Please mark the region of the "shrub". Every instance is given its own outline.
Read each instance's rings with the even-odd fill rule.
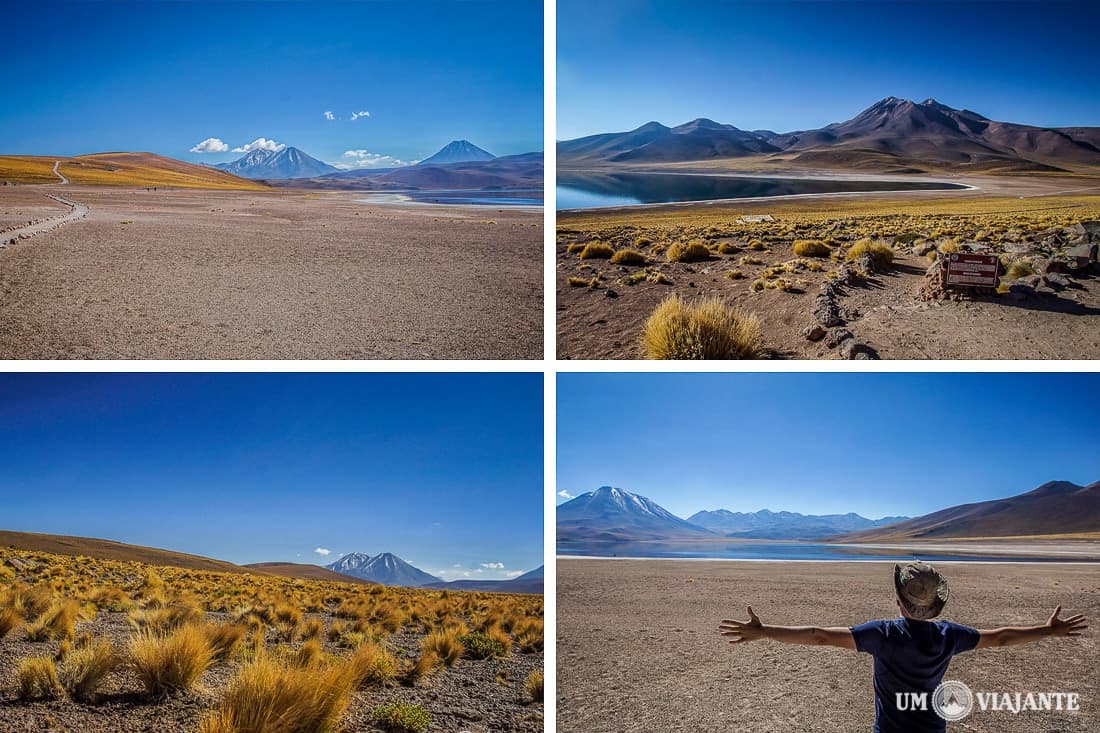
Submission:
[[[717,250],[719,254],[732,254],[740,251],[740,247],[734,244],[727,242],[723,242],[718,245]]]
[[[368,642],[359,647],[350,659],[348,663],[353,671],[353,676],[356,686],[373,684],[380,685],[394,678],[396,674],[396,661],[393,656],[380,645],[374,642]]]
[[[476,632],[460,636],[459,640],[464,648],[464,656],[474,659],[484,659],[504,656],[506,652],[503,644],[498,640],[485,633]]]
[[[410,731],[416,733],[427,730],[432,720],[430,713],[422,706],[405,702],[392,702],[376,707],[372,713],[372,719],[385,728],[395,731]]]
[[[247,631],[247,628],[239,624],[224,623],[205,627],[208,643],[215,661],[224,661],[229,658],[242,642]]]
[[[493,641],[499,643],[504,652],[499,656],[507,656],[511,649],[512,643],[512,637],[498,625],[492,625],[484,631],[488,637]]]
[[[749,255],[747,255],[740,258],[739,262],[742,266],[759,265],[765,264],[763,260],[757,257]]]
[[[166,632],[190,623],[197,623],[203,621],[204,615],[203,611],[196,607],[188,605],[172,605],[149,609],[139,609],[130,613],[128,620],[132,628],[138,631],[147,630],[158,632]]]
[[[638,266],[642,266],[647,263],[647,259],[645,255],[633,249],[626,249],[616,251],[610,260],[612,264],[617,264]]]
[[[340,727],[340,722],[351,700],[353,681],[349,668],[344,664],[320,668],[299,668],[261,653],[231,680],[221,704],[200,721],[199,733],[335,733]]]
[[[13,608],[9,607],[0,609],[0,639],[2,639],[9,633],[18,627],[22,622],[22,616]]]
[[[756,251],[763,251],[767,249],[767,245],[759,239],[754,239],[749,242],[748,249]]]
[[[569,253],[573,253],[581,251],[585,248],[585,244],[576,242],[568,244],[565,250]]]
[[[530,618],[521,621],[516,624],[514,631],[516,638],[516,643],[522,652],[535,652],[543,650],[543,634],[544,624],[542,618]]]
[[[314,666],[324,659],[324,652],[320,640],[314,639],[304,642],[293,655],[293,662],[296,666],[305,668]]]
[[[707,260],[710,256],[710,251],[708,247],[700,241],[694,241],[689,243],[677,242],[671,245],[666,254],[668,261],[673,262],[690,262]]]
[[[831,252],[830,247],[821,240],[806,240],[800,239],[793,242],[793,254],[800,257],[828,257]]]
[[[414,664],[408,669],[407,676],[407,680],[410,684],[414,684],[433,673],[438,669],[444,666],[443,661],[436,652],[429,650],[424,650]]]
[[[118,658],[110,641],[106,639],[101,639],[76,648],[68,653],[62,661],[58,673],[60,684],[72,698],[84,702],[92,701],[99,686],[118,664]]]
[[[322,620],[316,617],[311,617],[305,621],[302,627],[302,636],[307,639],[320,638],[324,631],[324,625]]]
[[[149,694],[159,697],[172,693],[192,689],[206,670],[213,664],[214,656],[204,627],[197,625],[186,625],[166,635],[153,632],[143,632],[131,641],[130,654],[132,665]]]
[[[725,277],[728,279],[741,279],[745,277],[744,273],[738,269],[733,270],[729,270],[725,272]]]
[[[1008,279],[1015,280],[1024,277],[1036,274],[1032,265],[1027,260],[1017,260],[1007,268],[1005,276]]]
[[[20,699],[26,700],[56,698],[63,690],[58,679],[54,660],[49,657],[33,657],[21,660],[18,665],[17,676]]]
[[[599,242],[591,242],[584,246],[579,255],[579,259],[608,259],[612,257],[614,253],[613,248],[605,243]]]
[[[421,641],[421,648],[423,652],[434,652],[446,667],[453,666],[463,655],[465,650],[464,637],[459,635],[456,630],[439,630],[428,633]]]
[[[938,251],[945,254],[956,252],[960,251],[960,243],[956,240],[948,240],[938,245]]]
[[[25,626],[28,640],[38,642],[54,639],[71,638],[75,632],[75,622],[80,609],[78,602],[71,600],[60,600],[53,603],[32,623]]]
[[[746,359],[757,358],[761,355],[762,347],[759,323],[755,316],[730,308],[717,298],[706,298],[694,304],[687,304],[676,294],[661,302],[645,322],[643,333],[643,345],[646,359]]]
[[[529,698],[534,702],[542,702],[544,697],[544,676],[542,671],[536,670],[529,674],[524,683],[524,689]]]
[[[850,261],[857,261],[864,255],[868,255],[876,269],[883,270],[887,269],[893,264],[894,252],[892,248],[884,242],[867,238],[857,241],[847,252],[846,259]]]

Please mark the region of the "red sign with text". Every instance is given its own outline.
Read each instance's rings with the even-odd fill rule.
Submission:
[[[997,287],[998,281],[999,258],[995,255],[964,253],[950,253],[948,259],[948,271],[947,284],[977,287]]]

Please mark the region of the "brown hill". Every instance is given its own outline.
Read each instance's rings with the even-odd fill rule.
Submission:
[[[377,585],[370,581],[352,576],[338,573],[316,565],[284,562],[265,562],[245,565],[242,567],[262,571],[263,573],[298,579],[353,583],[372,585]]]
[[[60,161],[59,172],[75,184],[240,190],[270,190],[266,184],[245,179],[214,168],[189,163],[145,152],[112,152],[71,157],[41,156],[0,156],[0,181],[9,181],[19,184],[56,183],[60,180],[53,173],[54,163]]]
[[[90,538],[0,530],[0,547],[9,547],[20,550],[121,561],[139,562],[154,565],[218,572],[245,573],[246,569],[231,563],[204,557],[154,548],[126,544],[109,540]]]
[[[1067,481],[1052,481],[1026,493],[1007,498],[952,507],[900,523],[832,538],[832,541],[855,542],[871,542],[913,539],[957,539],[1079,534],[1100,532],[1100,481],[1083,487]]]

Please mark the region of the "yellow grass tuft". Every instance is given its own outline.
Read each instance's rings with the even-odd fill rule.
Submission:
[[[367,642],[359,647],[351,657],[348,662],[353,674],[354,681],[357,686],[368,685],[381,685],[395,677],[397,669],[397,663],[393,656],[376,642]]]
[[[63,690],[58,679],[55,662],[51,657],[33,657],[20,660],[17,669],[17,677],[20,699],[26,700],[55,698],[59,696]]]
[[[60,667],[57,671],[60,684],[73,699],[83,702],[94,702],[97,689],[118,664],[118,657],[109,639],[101,639],[78,647],[67,654],[62,661]]]
[[[828,257],[831,252],[830,247],[824,242],[820,240],[809,240],[802,239],[793,241],[793,252],[796,256],[803,257]]]
[[[202,675],[213,663],[214,655],[204,627],[200,625],[186,625],[166,635],[145,631],[131,640],[130,655],[132,666],[150,695],[159,697],[172,693],[190,690],[195,687]]]
[[[850,261],[857,261],[864,255],[868,255],[878,269],[887,269],[892,265],[895,252],[886,242],[865,238],[855,243],[847,252],[846,259]]]
[[[224,624],[205,626],[208,643],[215,661],[225,661],[239,648],[248,631],[247,627],[240,624],[225,623]]]
[[[690,305],[674,294],[660,303],[646,321],[643,332],[643,346],[646,359],[758,359],[763,353],[759,322],[755,315],[747,314],[726,305],[718,298],[709,297]]]
[[[456,629],[432,631],[421,639],[421,648],[423,652],[434,652],[447,667],[453,666],[462,656],[464,651],[464,646],[459,640],[459,634]]]
[[[544,696],[544,676],[542,671],[536,670],[529,674],[524,683],[524,689],[529,699],[535,702],[543,702]]]
[[[71,639],[75,632],[75,622],[81,606],[74,600],[60,600],[53,603],[33,622],[26,626],[26,632],[28,640],[38,642],[54,639]]]
[[[642,253],[632,249],[625,249],[616,251],[610,260],[612,264],[618,264],[636,266],[643,266],[648,263],[646,256]]]
[[[613,249],[610,245],[600,242],[592,242],[585,245],[579,255],[579,259],[608,259],[612,257],[614,253]]]
[[[0,639],[2,639],[18,627],[23,621],[22,617],[14,608],[8,607],[0,610]]]
[[[710,256],[710,250],[703,242],[699,241],[686,242],[688,243],[680,242],[673,243],[669,248],[666,255],[669,262],[691,262],[707,260]]]

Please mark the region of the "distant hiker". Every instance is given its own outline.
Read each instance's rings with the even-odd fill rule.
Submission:
[[[872,655],[876,715],[874,733],[944,733],[947,723],[931,706],[905,705],[923,692],[928,700],[939,685],[953,656],[973,649],[1021,644],[1052,636],[1080,636],[1088,621],[1082,614],[1060,619],[1061,605],[1056,608],[1045,624],[1027,627],[1007,627],[990,630],[980,630],[947,621],[933,621],[942,611],[948,597],[947,581],[931,565],[921,562],[894,564],[893,581],[901,617],[893,620],[878,620],[851,627],[778,626],[764,625],[749,606],[749,621],[723,620],[718,631],[733,644],[768,639],[794,644],[835,646]],[[949,696],[943,703],[947,712],[959,701]]]

